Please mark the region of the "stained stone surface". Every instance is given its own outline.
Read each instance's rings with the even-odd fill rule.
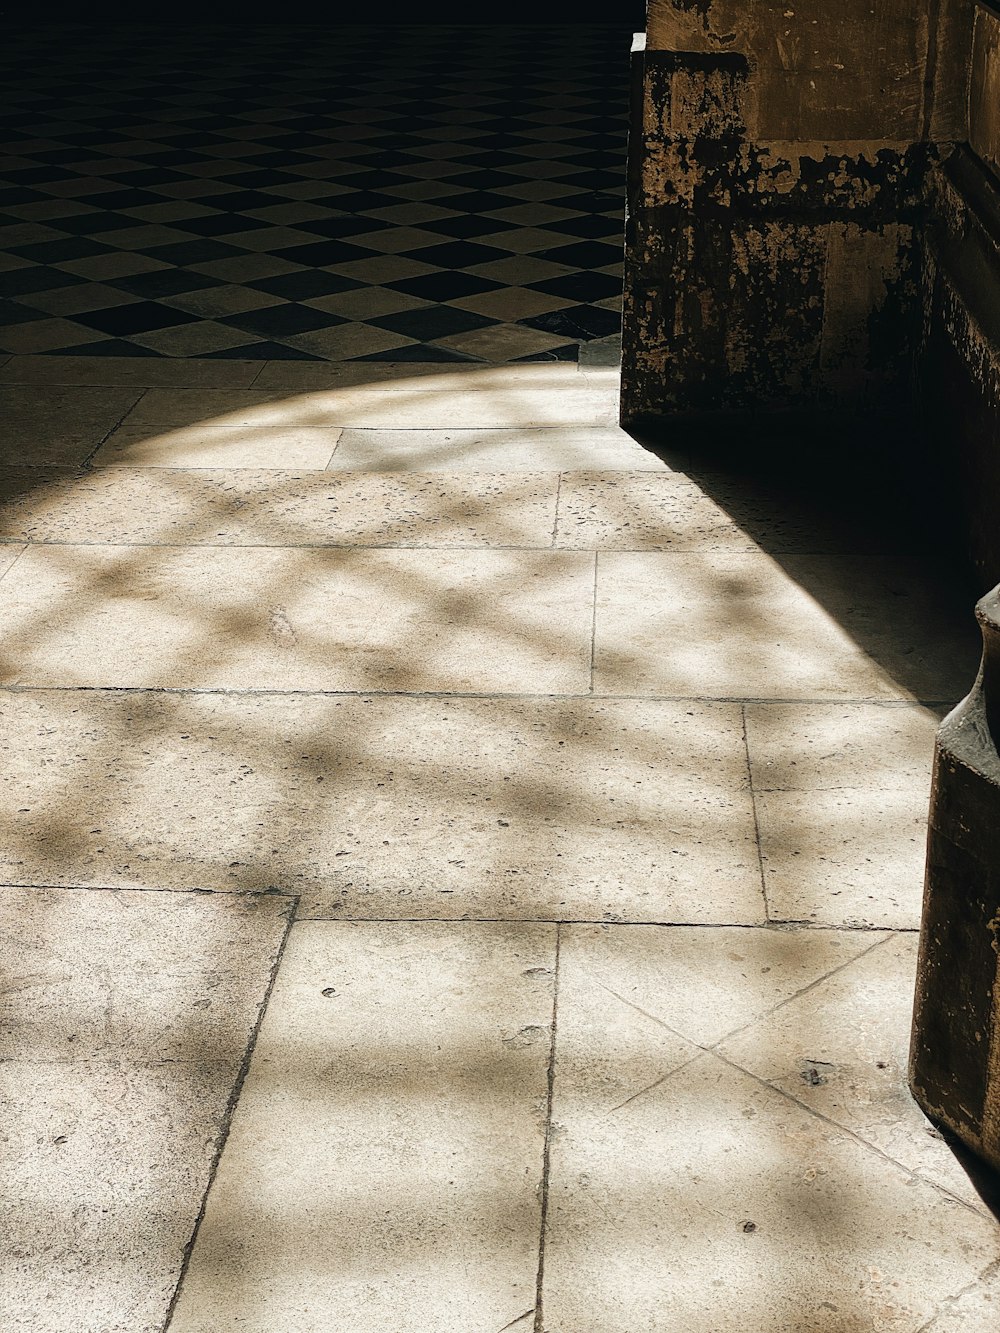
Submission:
[[[4,1170],[0,1188],[0,1321],[6,1333],[60,1333],[79,1327],[115,1333],[160,1333],[228,1119],[228,1109],[287,928],[290,900],[258,895],[216,895],[7,887],[0,894],[0,958],[3,974],[0,1074]]]

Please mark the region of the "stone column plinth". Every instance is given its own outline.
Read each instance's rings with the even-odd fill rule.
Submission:
[[[978,603],[976,610],[984,641],[982,668],[971,694],[943,721],[938,733],[931,801],[925,893],[910,1062],[910,1087],[921,1108],[995,1168],[1000,1170],[1000,754],[1000,591],[998,587]]]

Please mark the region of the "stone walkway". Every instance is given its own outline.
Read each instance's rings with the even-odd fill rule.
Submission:
[[[858,523],[824,492],[809,500],[754,479],[754,467],[648,452],[616,426],[616,372],[568,363],[457,367],[24,356],[0,365],[3,424],[0,696],[3,1018],[0,1327],[4,1333],[529,1333],[994,1333],[1000,1316],[998,1225],[971,1178],[907,1098],[905,1069],[931,746],[937,718],[970,687],[979,651],[970,605],[892,535]]]

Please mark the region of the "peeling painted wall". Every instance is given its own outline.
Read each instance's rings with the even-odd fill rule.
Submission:
[[[646,51],[636,56],[635,110],[630,156],[623,353],[623,420],[634,422],[685,413],[766,411],[828,407],[891,409],[905,401],[920,324],[922,228],[927,208],[925,181],[942,144],[963,136],[973,6],[965,0],[821,0],[650,0]]]
[[[983,590],[1000,581],[1000,286],[1000,12],[977,5],[970,66],[968,142],[930,173],[928,180],[929,214],[921,274],[922,320],[916,386],[920,417],[926,426],[933,472],[951,488],[961,536],[979,572]]]

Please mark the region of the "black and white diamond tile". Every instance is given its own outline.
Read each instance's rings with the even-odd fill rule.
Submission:
[[[575,359],[580,343],[613,335],[619,325],[628,35],[620,27],[580,25],[574,28],[311,28],[210,28],[77,28],[11,34],[0,62],[7,97],[0,123],[0,352],[273,359],[478,360]]]

